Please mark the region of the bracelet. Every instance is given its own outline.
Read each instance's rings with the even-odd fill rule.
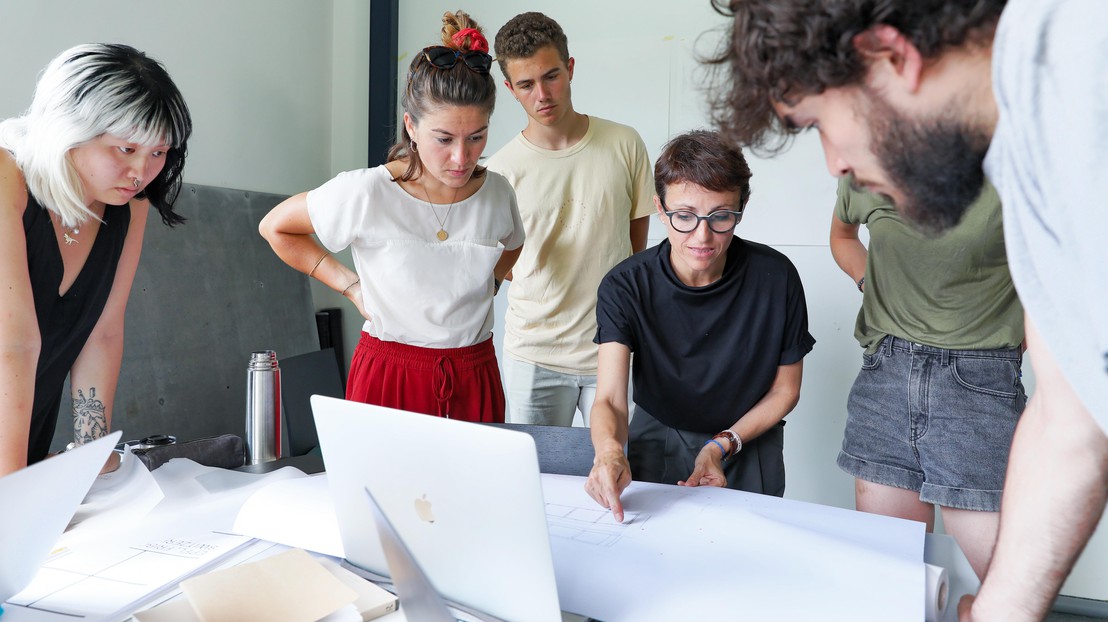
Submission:
[[[494,278],[494,296],[497,295],[502,284],[502,281]]]
[[[742,450],[742,441],[738,434],[729,428],[716,434],[712,439],[725,438],[730,442],[731,450],[729,453],[725,452],[725,458],[731,458]]]
[[[311,278],[314,272],[329,254],[329,253],[325,252],[319,259],[312,268],[307,274],[308,277]]]
[[[341,295],[345,296],[348,290],[352,287],[360,283],[360,277],[353,282],[351,283],[342,290]]]
[[[857,283],[858,290],[863,293],[863,286],[865,281],[865,277],[864,276],[858,280]]]
[[[722,444],[714,438],[705,441],[704,446],[706,446],[710,443],[714,443],[720,449],[721,453],[721,461],[727,458],[727,453]]]

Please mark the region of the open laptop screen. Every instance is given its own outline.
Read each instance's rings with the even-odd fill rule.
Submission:
[[[365,524],[372,512],[364,489],[368,488],[433,585],[447,599],[503,619],[524,622],[559,622],[560,614],[534,439],[524,433],[313,395],[312,406],[347,561],[377,574],[389,575],[388,564],[375,530]]]

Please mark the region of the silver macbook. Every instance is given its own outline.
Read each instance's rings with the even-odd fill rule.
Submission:
[[[6,507],[0,513],[0,603],[5,602],[28,585],[57,542],[121,436],[121,432],[117,431],[97,440],[29,466],[0,478],[0,498]]]
[[[396,594],[400,601],[405,617],[422,622],[456,622],[456,618],[450,611],[446,602],[433,586],[424,572],[379,506],[369,489],[364,488],[372,511],[372,516],[387,563]]]
[[[315,395],[311,401],[347,561],[377,575],[390,576],[389,564],[371,517],[373,512],[367,488],[439,594],[453,603],[512,622],[557,622],[561,620],[534,439],[525,433],[428,416]]]

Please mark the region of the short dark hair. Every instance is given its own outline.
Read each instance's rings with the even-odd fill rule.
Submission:
[[[552,46],[556,49],[562,61],[568,65],[569,57],[567,37],[559,24],[545,14],[537,12],[526,12],[515,16],[499,29],[495,38],[494,49],[499,66],[506,79],[511,80],[507,71],[507,60],[532,58],[542,47]]]
[[[783,149],[797,129],[785,127],[771,105],[775,102],[789,104],[827,89],[858,84],[865,78],[866,63],[853,44],[855,36],[879,24],[892,26],[910,40],[925,58],[933,58],[948,49],[970,43],[989,46],[1006,0],[711,0],[716,11],[733,19],[730,35],[719,54],[707,62],[718,65],[723,78],[712,100],[713,119],[728,139],[770,154]]]
[[[696,130],[678,136],[666,143],[655,165],[654,174],[656,194],[664,205],[666,187],[681,183],[689,183],[714,192],[725,192],[738,191],[740,199],[738,209],[744,208],[751,194],[749,181],[752,174],[741,150],[736,146],[726,142],[717,131]]]

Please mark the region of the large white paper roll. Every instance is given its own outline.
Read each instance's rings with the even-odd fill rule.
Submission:
[[[925,609],[925,622],[942,622],[949,597],[949,580],[947,570],[942,567],[929,564],[925,564],[926,570]]]

